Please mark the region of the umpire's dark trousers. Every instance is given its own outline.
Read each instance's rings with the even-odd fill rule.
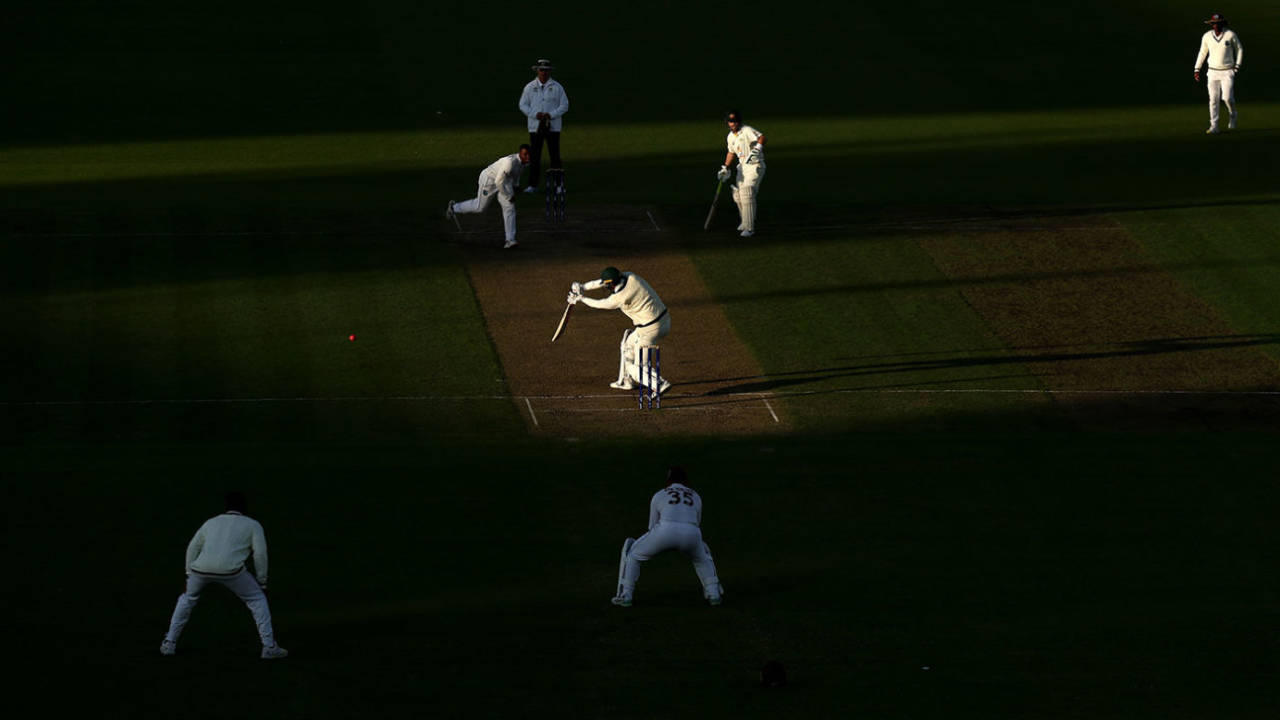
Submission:
[[[550,168],[555,169],[561,168],[560,147],[560,132],[546,131],[530,132],[531,161],[529,167],[529,186],[537,186],[539,179],[542,150],[544,138],[549,152],[550,160]]]

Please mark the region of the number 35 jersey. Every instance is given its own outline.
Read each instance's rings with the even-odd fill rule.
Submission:
[[[699,526],[702,514],[702,500],[696,491],[679,483],[674,483],[655,493],[651,500],[650,506],[649,529],[653,528],[660,523],[682,523]]]

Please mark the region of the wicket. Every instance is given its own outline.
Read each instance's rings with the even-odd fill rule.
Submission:
[[[564,170],[560,168],[551,168],[546,171],[546,191],[545,214],[548,221],[564,222],[565,217],[565,209],[566,193],[564,177]]]
[[[660,408],[661,399],[660,386],[661,381],[660,364],[660,346],[642,346],[637,349],[637,365],[639,392],[639,408],[643,410]]]

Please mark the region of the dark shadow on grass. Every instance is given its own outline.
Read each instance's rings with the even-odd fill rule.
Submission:
[[[1050,348],[1012,348],[1006,353],[981,355],[974,357],[941,357],[934,359],[861,364],[796,371],[760,376],[724,378],[708,378],[689,380],[686,385],[731,383],[705,394],[709,396],[743,393],[761,393],[844,378],[897,373],[988,367],[1007,365],[1031,365],[1037,363],[1096,360],[1120,357],[1135,357],[1274,345],[1280,344],[1280,333],[1181,338],[1165,338],[1127,342],[1096,350],[1044,352]]]

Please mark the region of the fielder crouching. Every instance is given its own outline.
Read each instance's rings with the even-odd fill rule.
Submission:
[[[688,486],[685,471],[680,467],[671,467],[668,472],[668,484],[650,499],[649,531],[636,540],[628,538],[624,543],[620,559],[617,593],[611,602],[616,606],[631,607],[641,563],[666,550],[677,550],[690,559],[702,586],[704,598],[713,606],[721,605],[723,592],[711,553],[701,534],[702,501],[698,493]]]
[[[637,362],[637,350],[642,347],[655,345],[670,333],[671,323],[668,310],[657,294],[642,277],[632,272],[622,272],[613,267],[606,267],[601,273],[600,279],[583,283],[573,282],[567,301],[574,304],[581,302],[593,308],[610,310],[619,309],[632,321],[634,327],[625,331],[621,342],[618,379],[610,387],[623,390],[633,390],[640,381],[640,369]],[[654,373],[651,388],[659,394],[666,392],[671,383]],[[609,288],[609,295],[601,299],[587,297],[582,293],[600,288]]]

